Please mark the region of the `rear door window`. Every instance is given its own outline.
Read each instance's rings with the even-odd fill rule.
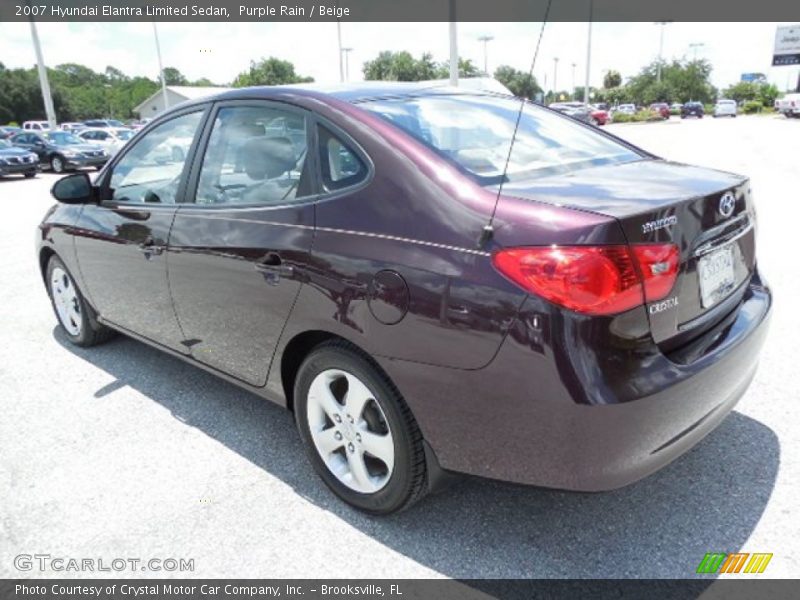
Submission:
[[[312,182],[307,163],[307,141],[306,118],[300,113],[271,105],[265,104],[261,106],[229,106],[220,108],[216,115],[203,160],[198,182],[195,203],[200,205],[247,204],[282,205],[310,195]]]

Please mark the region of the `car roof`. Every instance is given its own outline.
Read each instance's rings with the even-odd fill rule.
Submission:
[[[252,98],[254,94],[267,99],[284,96],[288,93],[309,97],[329,96],[351,103],[357,103],[374,100],[421,96],[444,95],[493,96],[510,97],[494,90],[447,86],[438,81],[426,82],[396,82],[376,81],[368,82],[337,84],[325,84],[309,83],[278,86],[259,86],[227,90],[220,93],[191,100],[180,105],[186,106],[213,101]]]

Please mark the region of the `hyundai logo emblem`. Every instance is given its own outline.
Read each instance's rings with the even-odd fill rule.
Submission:
[[[731,192],[727,192],[723,194],[720,200],[718,210],[721,215],[726,218],[732,215],[734,211],[736,202],[735,195]]]

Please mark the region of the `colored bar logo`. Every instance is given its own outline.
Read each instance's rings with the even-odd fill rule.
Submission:
[[[696,570],[697,573],[710,574],[718,573],[723,574],[737,574],[741,572],[757,574],[763,573],[770,561],[773,555],[772,553],[706,553]]]

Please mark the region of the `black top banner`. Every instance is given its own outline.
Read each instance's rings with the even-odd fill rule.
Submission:
[[[256,22],[344,21],[359,22],[419,22],[442,21],[478,22],[538,22],[543,20],[549,0],[283,0],[141,0],[0,0],[0,21],[103,21]],[[686,21],[800,21],[800,3],[795,0],[643,0],[553,0],[548,20],[565,22]]]

